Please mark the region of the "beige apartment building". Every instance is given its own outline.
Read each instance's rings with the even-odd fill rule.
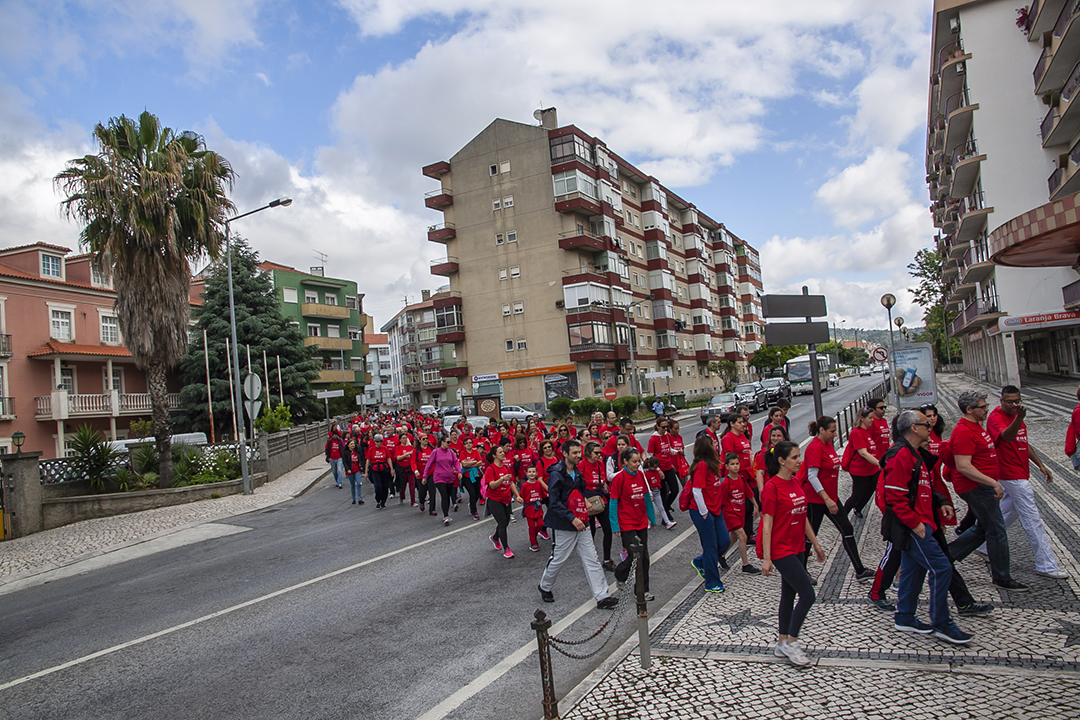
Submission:
[[[721,382],[708,363],[724,359],[735,361],[740,378],[751,376],[747,361],[762,339],[759,296],[762,288],[758,252],[715,220],[610,150],[604,142],[571,125],[559,127],[554,108],[536,112],[538,125],[496,119],[451,158],[422,168],[425,175],[441,182],[424,200],[427,207],[441,211],[445,221],[428,229],[428,240],[446,245],[446,257],[432,262],[432,273],[449,279],[449,287],[430,297],[438,342],[453,366],[440,370],[445,377],[461,378],[460,395],[498,395],[504,403],[540,408],[557,396],[594,397],[613,386],[620,395],[669,391],[693,396],[718,391]]]

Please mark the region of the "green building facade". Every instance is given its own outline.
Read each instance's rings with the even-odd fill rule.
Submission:
[[[365,327],[370,324],[370,318],[363,313],[362,303],[364,295],[359,293],[356,281],[324,277],[321,268],[313,268],[311,273],[270,262],[262,262],[258,268],[271,275],[275,297],[286,319],[297,326],[305,336],[305,345],[317,347],[322,365],[319,377],[312,384],[313,391],[323,390],[333,383],[354,384],[362,394],[365,385],[371,381],[366,366],[367,347],[363,342]]]

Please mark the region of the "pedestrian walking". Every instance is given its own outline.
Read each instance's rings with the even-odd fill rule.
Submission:
[[[721,446],[720,456],[725,457],[729,452],[734,454],[740,459],[740,471],[742,478],[748,487],[757,488],[753,473],[751,442],[746,430],[748,421],[740,413],[732,413],[727,418],[727,426],[720,436]],[[748,538],[754,535],[753,519],[753,504],[744,505],[744,531]],[[755,503],[759,497],[755,494]]]
[[[497,551],[501,551],[506,559],[514,558],[514,554],[508,544],[507,528],[510,521],[511,503],[514,498],[521,500],[513,481],[513,469],[507,461],[505,447],[501,444],[489,452],[486,459],[488,466],[484,474],[483,481],[487,499],[486,506],[489,514],[495,518],[496,529],[489,539]]]
[[[539,478],[536,466],[532,465],[526,472],[526,476],[520,488],[519,492],[523,506],[523,515],[527,521],[530,544],[530,550],[536,553],[539,549],[538,540],[542,532],[545,539],[550,537],[543,530],[543,500],[546,496],[547,489],[545,483]]]
[[[719,567],[730,544],[730,537],[722,513],[721,485],[723,481],[723,471],[715,443],[706,435],[698,435],[693,446],[694,460],[690,470],[690,480],[682,492],[689,492],[685,504],[691,519],[698,533],[703,553],[691,560],[692,565],[704,581],[705,592],[720,593],[724,591],[719,572]]]
[[[842,468],[849,473],[852,483],[851,492],[843,507],[845,515],[853,514],[858,518],[863,518],[862,512],[868,502],[874,495],[880,470],[874,427],[874,410],[864,407],[859,413],[855,426],[851,430],[841,463]]]
[[[1071,460],[1074,470],[1080,471],[1080,452],[1078,452],[1078,445],[1080,445],[1080,387],[1078,387],[1076,393],[1078,403],[1072,412],[1070,422],[1066,432],[1065,453]]]
[[[589,515],[589,525],[590,533],[594,539],[598,524],[602,529],[603,568],[614,570],[615,565],[611,559],[611,550],[613,538],[612,528],[609,519],[607,508],[610,499],[608,478],[606,465],[600,449],[601,445],[593,440],[584,443],[582,460],[578,464],[578,469],[584,478],[586,499],[597,498],[605,505],[604,511]]]
[[[746,505],[750,504],[750,516],[753,517],[759,510],[750,485],[741,469],[741,458],[734,452],[725,453],[724,461],[725,477],[720,487],[721,497],[721,511],[730,542],[738,542],[743,574],[759,574],[760,570],[751,564],[748,557],[747,548],[748,537],[745,529]],[[726,563],[721,564],[726,568]]]
[[[479,521],[478,506],[481,496],[480,487],[480,480],[483,470],[483,459],[479,450],[475,449],[472,436],[464,438],[463,449],[459,456],[462,469],[462,484],[469,496],[469,511],[474,521]]]
[[[650,456],[658,457],[659,463],[659,468],[664,475],[664,482],[662,486],[662,504],[669,517],[674,515],[672,505],[678,497],[680,486],[675,468],[675,458],[676,450],[670,434],[670,420],[665,417],[659,417],[655,425],[655,432],[650,438],[648,444],[648,452]]]
[[[439,446],[435,448],[428,459],[423,472],[424,477],[431,477],[434,485],[437,489],[440,497],[444,525],[450,525],[449,511],[451,500],[451,489],[460,481],[462,474],[462,467],[457,455],[449,446],[449,439],[444,436],[440,440]]]
[[[655,599],[649,588],[648,528],[656,523],[652,502],[652,496],[643,473],[639,472],[641,464],[641,454],[635,449],[628,448],[622,452],[623,469],[615,476],[610,489],[609,521],[613,532],[619,536],[628,557],[617,566],[614,574],[617,581],[623,584],[627,581],[634,559],[631,549],[635,540],[642,546],[637,572],[641,574],[645,599],[650,602]]]
[[[340,489],[343,487],[343,471],[341,451],[344,447],[344,441],[335,425],[330,431],[324,448],[326,461],[330,465],[336,487]]]
[[[373,443],[368,447],[366,458],[368,462],[369,476],[373,482],[376,502],[376,510],[385,508],[391,484],[391,452],[385,443],[384,434],[375,434]]]
[[[363,457],[360,453],[359,442],[356,437],[350,437],[341,453],[343,473],[348,480],[350,487],[352,504],[363,505],[362,492],[362,477]]]

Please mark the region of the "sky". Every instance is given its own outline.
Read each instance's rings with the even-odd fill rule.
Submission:
[[[420,167],[450,157],[496,117],[533,124],[533,110],[554,105],[561,125],[575,124],[760,250],[765,292],[823,292],[838,327],[886,327],[887,318],[877,299],[888,291],[899,298],[895,313],[920,326],[923,310],[913,304],[906,266],[933,238],[923,167],[932,0],[724,0],[581,2],[561,0],[229,0],[0,0],[0,247],[42,241],[77,248],[80,228],[63,217],[52,178],[69,160],[95,151],[92,127],[113,117],[151,111],[169,128],[196,131],[238,171],[232,198],[241,213],[287,195],[295,203],[246,218],[233,226],[266,259],[300,268],[323,264],[316,253],[326,253],[327,275],[356,279],[376,330],[422,290],[447,282],[428,273],[429,260],[445,255],[444,246],[426,241],[426,228],[443,218],[423,205],[424,193],[438,186]]]

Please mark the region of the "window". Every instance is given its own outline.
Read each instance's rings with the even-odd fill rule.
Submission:
[[[100,318],[100,337],[102,343],[111,344],[119,344],[120,340],[118,324],[118,319],[114,316],[102,315]]]
[[[70,394],[74,394],[76,390],[75,377],[75,373],[74,368],[68,367],[60,369],[60,388],[66,391]]]
[[[337,306],[337,299],[336,294],[324,293],[324,304],[330,306]]]
[[[111,279],[110,274],[107,270],[100,268],[96,263],[90,262],[91,276],[91,281],[93,285],[109,287],[111,284]]]
[[[651,334],[647,335],[646,336],[646,345],[649,349],[653,348],[653,337]]]
[[[71,311],[51,310],[51,337],[58,340],[72,340]]]
[[[345,304],[348,309],[353,310],[359,310],[359,304],[357,296],[345,295]]]
[[[591,164],[595,164],[595,151],[584,140],[572,133],[550,140],[551,158],[552,162],[568,160],[575,156]]]
[[[554,184],[554,195],[559,196],[579,192],[593,198],[597,197],[596,187],[595,183],[592,179],[576,170],[564,171],[566,172],[557,173],[553,176]]]
[[[382,370],[391,370],[391,363],[389,362],[380,362],[379,365],[379,369]]]
[[[505,339],[505,348],[506,352],[514,352],[514,339]]]
[[[683,375],[683,370],[682,366],[676,366],[677,373],[677,377],[682,377]]]
[[[508,231],[506,234],[506,243],[517,243],[517,236],[516,231]]]
[[[113,371],[112,383],[110,388],[107,367],[102,367],[102,386],[105,392],[116,390],[122,393],[124,392],[123,369],[119,367],[114,366]]]
[[[305,290],[305,303],[312,304],[318,304],[318,297],[317,293],[313,291]]]
[[[503,174],[510,173],[511,165],[510,161],[501,161],[499,171]]]
[[[526,338],[522,337],[517,339],[517,350],[521,351],[527,349],[527,345]]]
[[[307,324],[307,333],[308,337],[320,337],[320,324]]]
[[[360,336],[359,327],[353,326],[348,326],[348,336],[350,340],[361,340]]]
[[[422,371],[422,378],[424,383],[433,384],[442,384],[440,373],[439,369],[431,369]]]
[[[513,314],[523,314],[524,312],[523,301],[513,301]]]
[[[643,334],[639,334],[639,341],[637,347],[641,348],[645,347],[645,335]]]
[[[42,275],[46,277],[53,277],[58,278],[62,277],[62,259],[58,256],[42,254]]]
[[[499,246],[504,244],[504,237],[503,233],[497,233],[495,237],[496,241],[496,245]]]
[[[511,278],[516,278],[520,277],[520,267],[515,265],[509,267],[509,274]]]
[[[336,325],[327,325],[327,337],[332,338],[340,338],[340,326]]]
[[[511,315],[511,307],[510,303],[502,303],[502,315],[505,317]]]
[[[495,176],[498,174],[499,170],[498,165],[494,164],[493,164],[489,166],[489,172],[490,176]]]
[[[509,208],[514,206],[514,199],[512,195],[502,198],[503,208]]]
[[[496,198],[492,200],[492,203],[493,211],[496,211],[501,209],[501,200],[497,198]]]
[[[499,281],[508,280],[508,275],[507,268],[499,268]]]
[[[283,302],[288,303],[298,303],[298,293],[296,288],[285,287],[282,288],[283,294]]]
[[[454,305],[436,308],[435,317],[436,327],[441,329],[446,328],[463,326],[460,306]]]

